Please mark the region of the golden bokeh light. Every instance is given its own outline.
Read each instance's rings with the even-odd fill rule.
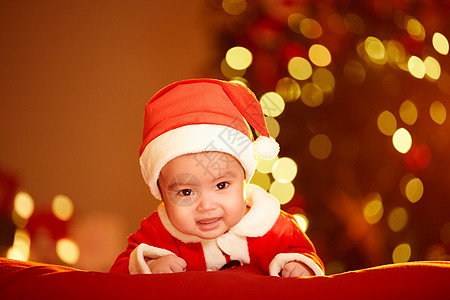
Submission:
[[[232,68],[236,70],[243,70],[247,68],[251,65],[253,57],[252,58],[252,53],[247,49],[243,47],[237,46],[228,50],[225,58],[228,65]]]
[[[325,46],[319,44],[315,44],[310,47],[310,48],[308,52],[308,55],[312,63],[316,65],[316,66],[323,67],[328,66],[331,62],[331,55],[329,51]]]
[[[416,107],[414,103],[409,100],[405,100],[401,105],[399,111],[400,118],[401,118],[403,122],[409,125],[413,125],[416,121],[418,116],[418,112]]]
[[[424,63],[419,57],[415,56],[411,56],[408,61],[408,69],[412,76],[420,79],[424,77],[425,75],[425,65]]]
[[[14,211],[19,217],[23,219],[27,219],[30,218],[34,211],[35,205],[34,207],[34,202],[32,198],[28,193],[24,192],[20,192],[16,194],[14,201]]]
[[[231,15],[237,15],[241,14],[246,10],[247,6],[247,1],[245,0],[223,0],[222,3],[222,7],[224,10],[226,12]]]
[[[301,89],[299,84],[298,84],[296,80],[293,79],[288,77],[284,77],[277,82],[275,91],[283,98],[285,102],[292,102],[297,101],[301,94]]]
[[[398,128],[400,129],[396,130],[392,137],[392,141],[395,148],[398,152],[403,153],[407,153],[410,149],[412,145],[412,139],[410,133],[404,128]]]
[[[270,183],[270,179],[268,175],[264,173],[262,173],[256,170],[250,182],[251,183],[257,185],[261,187],[267,191],[269,190],[271,182]]]
[[[428,78],[432,80],[438,80],[441,74],[441,68],[439,62],[434,58],[430,56],[429,56],[424,59],[425,70],[425,74],[427,77]]]
[[[415,18],[409,17],[406,22],[406,26],[405,27],[410,36],[419,41],[423,41],[425,38],[425,30],[422,24]]]
[[[308,18],[303,18],[300,22],[300,32],[306,37],[310,39],[315,39],[319,38],[322,34],[322,28],[321,26],[316,20]]]
[[[278,136],[280,131],[280,126],[278,122],[275,118],[266,116],[265,119],[266,123],[270,136],[274,138],[275,140]]]
[[[379,116],[377,122],[378,128],[384,135],[388,136],[392,136],[397,129],[397,121],[395,117],[391,112],[387,111],[383,111]]]
[[[447,38],[442,34],[438,32],[437,32],[433,34],[432,43],[435,50],[439,53],[443,55],[447,55],[449,52],[449,43]]]
[[[393,40],[387,41],[386,48],[388,62],[391,66],[395,67],[401,65],[405,63],[405,56],[406,58],[405,50],[403,46],[400,42]]]
[[[276,117],[280,115],[284,110],[285,106],[285,103],[282,97],[278,94],[274,92],[268,92],[261,97],[260,101],[263,112],[266,116],[272,117]]]
[[[238,78],[244,76],[246,72],[246,69],[241,70],[237,70],[230,67],[227,62],[226,59],[223,59],[221,63],[221,71],[223,75],[229,79],[236,78]]]
[[[389,214],[388,217],[388,225],[390,229],[394,232],[398,232],[402,230],[407,225],[408,219],[408,214],[406,210],[404,208],[400,207],[395,207],[397,208],[392,209]]]
[[[52,213],[59,219],[65,221],[69,220],[72,216],[73,214],[74,208],[72,200],[68,197],[64,195],[56,195],[53,200],[51,205]]]
[[[287,23],[289,27],[293,32],[300,33],[300,25],[301,20],[305,18],[305,16],[299,13],[293,13],[289,15],[287,19]]]
[[[437,101],[437,100],[433,102],[430,107],[430,115],[433,121],[438,124],[441,125],[445,122],[446,118],[446,109],[444,105],[439,101]]]
[[[270,194],[277,198],[281,205],[283,205],[287,203],[293,198],[295,191],[294,185],[290,182],[286,183],[282,183],[278,181],[274,181],[271,185],[269,191]]]
[[[312,82],[318,86],[319,86],[321,90],[325,93],[329,93],[333,91],[335,87],[335,78],[332,72],[325,68],[319,68],[314,71],[314,72],[312,76]]]
[[[346,63],[343,70],[344,76],[347,81],[352,84],[357,85],[364,83],[366,76],[366,71],[363,65],[359,62],[355,60],[351,59],[346,62]]]
[[[294,160],[288,157],[283,157],[279,159],[273,164],[272,170],[272,174],[275,180],[279,181],[281,183],[287,183],[292,181],[295,177],[297,173],[297,165]]]
[[[387,62],[387,59],[386,50],[383,44],[378,38],[372,36],[368,36],[370,37],[367,37],[364,43],[364,48],[370,60],[378,64],[383,64]]]
[[[309,147],[310,152],[312,156],[318,159],[324,159],[328,158],[331,153],[332,149],[332,145],[331,141],[327,135],[323,134],[317,134],[310,140]]]
[[[17,229],[15,233],[14,238],[13,244],[8,250],[6,254],[6,257],[10,259],[14,259],[18,260],[25,261],[29,260],[30,254],[30,245],[31,243],[29,233],[26,231],[21,229]]]
[[[381,196],[377,193],[373,193],[375,194],[371,194],[368,198],[370,199],[365,205],[363,209],[363,214],[366,221],[370,224],[375,224],[380,221],[383,215],[384,211],[384,209]]]
[[[62,238],[57,241],[56,246],[56,251],[59,258],[64,262],[68,264],[72,265],[78,262],[80,254],[80,251],[78,246],[73,240],[66,238]]]
[[[392,259],[393,263],[401,263],[409,261],[411,257],[411,249],[410,245],[406,243],[401,243],[403,244],[399,244],[393,251],[392,255]]]
[[[239,84],[245,87],[248,87],[248,82],[245,78],[241,77],[234,77],[228,82],[235,83]]]
[[[308,228],[309,224],[309,221],[305,215],[301,214],[295,214],[293,215],[299,226],[303,232],[306,232]]]
[[[303,91],[301,95],[302,102],[306,105],[310,107],[317,107],[321,105],[323,103],[324,99],[324,95],[322,89],[317,85],[313,83],[306,83],[303,87]]]
[[[308,60],[304,58],[300,57],[293,57],[288,63],[288,71],[290,75],[294,78],[298,80],[305,80],[309,78],[312,74],[312,67]]]
[[[415,203],[419,201],[422,197],[424,192],[424,186],[422,182],[419,178],[413,178],[407,182],[405,189],[405,194],[407,198],[411,203]]]
[[[257,171],[261,173],[266,174],[270,173],[272,171],[272,167],[274,163],[278,160],[278,158],[277,156],[269,160],[258,157],[257,160],[257,168],[256,166]]]

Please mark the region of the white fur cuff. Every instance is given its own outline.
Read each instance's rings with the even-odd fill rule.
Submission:
[[[150,246],[144,243],[139,244],[131,253],[129,259],[129,270],[130,274],[151,274],[150,269],[146,262],[145,258],[152,259],[156,259],[166,255],[172,254],[175,255],[174,253],[165,249]]]
[[[315,274],[319,276],[323,276],[324,274],[322,270],[314,261],[307,257],[301,254],[297,253],[281,253],[276,255],[272,261],[269,267],[269,274],[272,276],[279,276],[280,272],[288,262],[295,261],[301,262],[308,266]]]

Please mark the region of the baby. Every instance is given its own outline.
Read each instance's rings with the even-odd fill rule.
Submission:
[[[173,273],[187,271],[214,271],[246,264],[254,265],[264,273],[272,276],[295,277],[323,275],[323,265],[309,239],[301,230],[294,217],[280,210],[279,202],[262,188],[248,183],[256,168],[256,155],[264,159],[270,159],[278,154],[279,148],[274,139],[269,136],[260,104],[250,90],[238,84],[212,79],[194,79],[174,83],[160,90],[146,105],[144,121],[144,137],[140,152],[140,161],[142,174],[154,198],[163,199],[157,210],[142,222],[138,231],[128,237],[128,248],[118,256],[110,271],[114,273],[139,274]],[[253,135],[248,123],[261,135],[253,142]]]

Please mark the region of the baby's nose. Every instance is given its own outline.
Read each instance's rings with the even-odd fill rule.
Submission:
[[[202,193],[202,194],[199,200],[198,201],[198,207],[197,207],[199,211],[207,211],[216,209],[218,206],[218,202],[216,198],[212,195],[209,193]]]

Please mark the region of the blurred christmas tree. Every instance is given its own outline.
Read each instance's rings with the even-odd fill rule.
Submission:
[[[278,197],[285,210],[296,213],[316,246],[330,273],[388,263],[415,260],[450,260],[450,149],[447,110],[450,104],[450,62],[448,58],[450,23],[447,18],[450,12],[450,1],[336,1],[216,0],[210,2],[223,31],[218,39],[221,55],[215,68],[217,76],[248,85],[260,98],[271,133],[280,142],[282,159],[260,163],[254,181]]]

